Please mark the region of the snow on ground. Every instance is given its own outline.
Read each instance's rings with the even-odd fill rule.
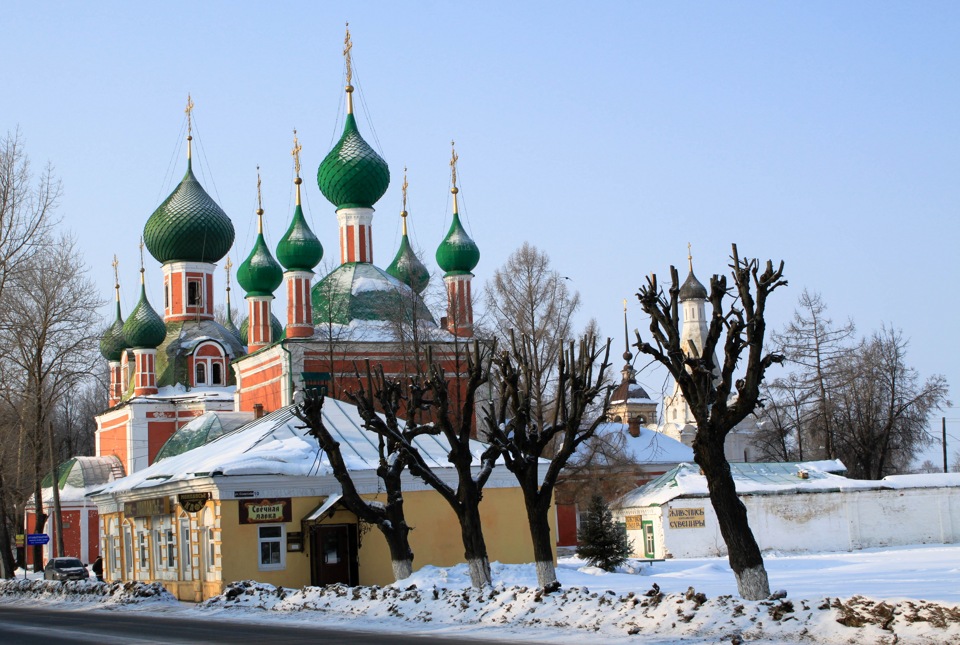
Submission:
[[[537,592],[534,565],[492,565],[494,586],[481,591],[471,589],[466,565],[448,568],[424,567],[404,582],[382,588],[333,586],[323,588],[281,589],[248,580],[230,585],[223,595],[197,605],[178,603],[155,585],[45,582],[41,580],[0,581],[0,602],[61,603],[72,609],[110,605],[112,609],[148,611],[244,621],[308,624],[369,631],[401,631],[515,641],[562,643],[604,642],[613,639],[646,644],[689,643],[833,644],[862,643],[960,643],[960,546],[920,546],[806,555],[767,555],[765,559],[772,589],[787,591],[786,598],[748,603],[737,598],[734,578],[725,558],[679,559],[651,564],[629,563],[615,573],[607,573],[573,558],[561,559],[558,574],[564,588],[548,596]]]

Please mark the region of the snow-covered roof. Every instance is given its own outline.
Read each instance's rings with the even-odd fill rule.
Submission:
[[[223,476],[269,475],[299,477],[317,477],[333,473],[326,456],[321,452],[317,441],[293,414],[292,407],[285,407],[193,449],[167,458],[103,488],[101,493],[119,493],[148,488],[175,481],[186,481],[200,477]],[[346,465],[351,471],[374,471],[378,465],[379,455],[376,435],[363,429],[360,416],[355,406],[329,397],[324,403],[322,413],[326,427],[338,442]],[[452,469],[448,459],[449,447],[442,438],[422,434],[414,442],[432,468]],[[471,442],[476,467],[486,446],[479,442]]]
[[[124,469],[122,464],[116,456],[111,455],[102,457],[86,456],[77,456],[60,465],[59,472],[59,498],[61,503],[66,503],[83,500],[88,493],[124,476]],[[53,503],[52,476],[48,474],[42,483],[42,496],[44,504]]]
[[[882,480],[864,480],[850,479],[839,474],[847,470],[840,460],[773,463],[730,463],[737,491],[740,495],[760,495],[834,492],[860,490],[897,489],[927,487],[960,486],[960,473],[942,474],[902,475],[888,477]],[[708,495],[706,479],[696,464],[685,463],[623,496],[617,504],[622,508],[651,506],[663,504],[679,497],[702,497]]]
[[[147,402],[174,402],[205,401],[218,401],[233,402],[236,386],[192,387],[188,389],[178,382],[176,385],[159,387],[156,394],[137,396],[129,399],[130,403]]]
[[[605,422],[598,426],[594,441],[603,441],[605,450],[595,452],[619,456],[640,464],[674,464],[693,460],[693,452],[691,448],[666,435],[646,427],[640,427],[638,437],[630,436],[628,424],[613,422]],[[588,444],[582,445],[578,453],[585,455],[595,447]],[[599,466],[606,465],[601,454],[594,462]]]

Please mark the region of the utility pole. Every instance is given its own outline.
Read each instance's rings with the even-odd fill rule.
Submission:
[[[946,473],[948,472],[947,443],[946,424],[946,419],[944,415],[942,418],[942,438],[943,460],[943,472]]]

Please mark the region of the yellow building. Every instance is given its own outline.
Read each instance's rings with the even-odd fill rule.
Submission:
[[[393,581],[391,558],[382,534],[339,504],[341,490],[316,442],[288,407],[238,427],[237,413],[210,412],[178,430],[153,464],[92,494],[99,511],[105,579],[161,582],[181,600],[196,601],[219,594],[227,583],[250,578],[287,588],[336,583],[382,585]],[[405,511],[416,569],[424,565],[450,566],[464,561],[458,518],[441,497],[421,481],[405,473],[403,482]],[[513,475],[501,464],[486,483],[481,510],[489,560],[510,563],[532,562],[533,555],[522,494]],[[355,406],[328,398],[323,407],[324,421],[339,443],[358,490],[371,500],[386,500],[375,471],[378,459],[375,436],[364,430]],[[447,482],[456,487],[456,473],[447,461],[448,449],[440,438],[420,437],[417,446]]]

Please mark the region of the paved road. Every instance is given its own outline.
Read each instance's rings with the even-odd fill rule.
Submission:
[[[0,642],[4,645],[86,644],[109,645],[167,645],[186,644],[193,645],[253,643],[275,645],[302,643],[319,643],[361,645],[444,645],[495,642],[428,636],[409,636],[402,633],[349,631],[338,629],[287,627],[278,622],[263,624],[230,621],[215,617],[203,619],[162,616],[143,613],[100,610],[66,611],[26,608],[21,605],[0,605]],[[506,641],[495,641],[501,645]]]

